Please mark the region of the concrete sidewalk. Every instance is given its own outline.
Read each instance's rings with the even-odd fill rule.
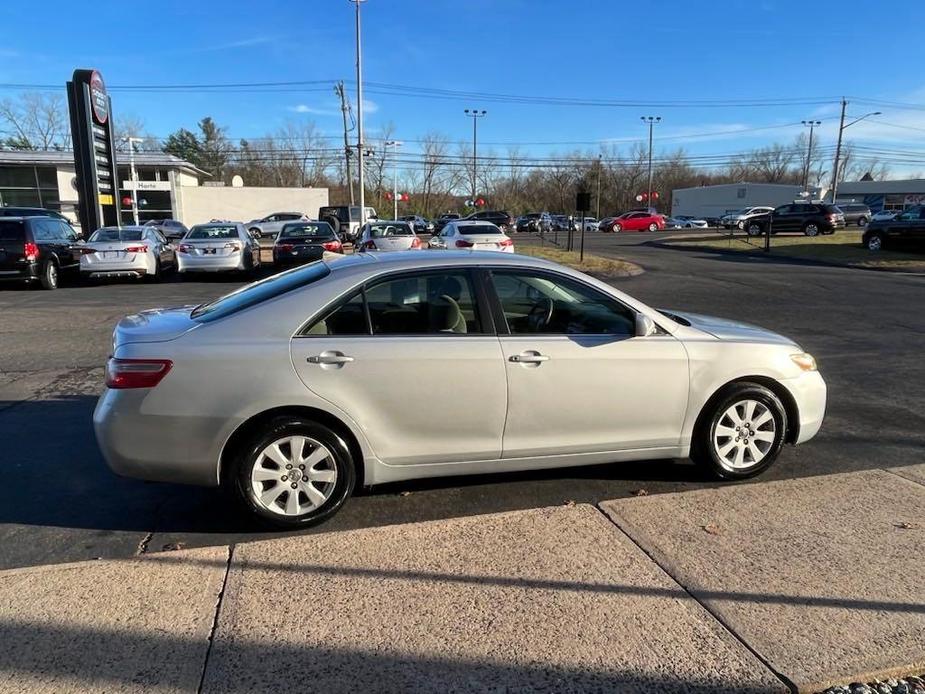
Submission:
[[[925,535],[924,471],[911,468],[898,473],[876,471],[619,500],[595,506],[579,505],[280,539],[237,546],[159,554],[134,560],[94,562],[0,572],[0,691],[319,691],[548,691],[757,692],[818,689],[832,683],[925,669],[925,584],[916,565]]]

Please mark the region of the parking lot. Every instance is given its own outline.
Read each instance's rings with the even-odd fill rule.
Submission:
[[[53,293],[9,286],[0,287],[0,334],[4,348],[0,385],[0,438],[7,481],[0,489],[0,568],[133,554],[267,537],[266,533],[231,515],[220,491],[116,478],[106,467],[96,447],[90,422],[114,323],[125,313],[151,307],[199,303],[239,286],[241,279],[220,276],[152,284],[128,281],[61,288]],[[807,445],[788,450],[761,481],[921,463],[925,460],[925,370],[921,356],[925,317],[916,307],[922,305],[925,277],[657,248],[648,234],[587,235],[587,252],[629,259],[645,267],[644,275],[619,281],[618,287],[655,306],[683,309],[752,322],[791,336],[816,357],[829,387],[828,417],[819,436]],[[307,532],[319,532],[623,497],[643,490],[650,494],[710,485],[688,462],[667,460],[492,476],[428,480],[380,487],[354,497],[331,522]],[[864,499],[844,499],[845,505],[864,504]],[[516,235],[517,245],[537,242]]]

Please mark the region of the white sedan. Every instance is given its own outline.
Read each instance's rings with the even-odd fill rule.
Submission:
[[[675,228],[686,228],[690,229],[695,228],[708,228],[708,222],[704,219],[686,215],[677,215],[666,220],[666,225]]]
[[[513,240],[492,223],[477,220],[471,221],[461,220],[451,222],[446,225],[438,236],[432,237],[428,246],[435,249],[454,250],[460,249],[497,251],[514,253],[514,244]]]
[[[423,244],[414,231],[411,223],[403,221],[377,221],[368,222],[364,227],[355,243],[356,252],[388,252],[423,249]]]
[[[150,226],[128,226],[124,227],[106,227],[96,230],[90,237],[85,245],[81,246],[80,271],[82,276],[92,278],[119,277],[143,277],[157,281],[167,267],[176,267],[176,258],[174,248],[158,230]]]

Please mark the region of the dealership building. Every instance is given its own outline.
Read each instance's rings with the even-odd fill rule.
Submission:
[[[867,204],[873,212],[884,210],[900,211],[912,206],[925,204],[925,179],[908,179],[904,180],[884,180],[880,181],[866,180],[854,182],[843,182],[838,185],[836,202],[857,202]]]
[[[215,218],[243,221],[260,218],[277,211],[296,211],[316,216],[320,207],[328,205],[328,188],[287,188],[232,186],[226,187],[211,182],[209,174],[183,159],[163,152],[142,152],[133,154],[137,181],[132,181],[128,154],[122,154],[118,164],[119,198],[130,198],[134,189],[137,195],[139,221],[169,218],[178,219],[188,226]],[[61,212],[77,224],[78,197],[74,157],[71,151],[0,151],[0,206],[18,206],[41,207]],[[133,223],[133,213],[130,205],[122,205],[122,222],[128,224]]]

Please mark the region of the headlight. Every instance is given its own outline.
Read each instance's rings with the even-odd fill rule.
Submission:
[[[802,370],[808,372],[817,370],[817,366],[816,361],[812,355],[804,352],[790,355],[791,360]]]

